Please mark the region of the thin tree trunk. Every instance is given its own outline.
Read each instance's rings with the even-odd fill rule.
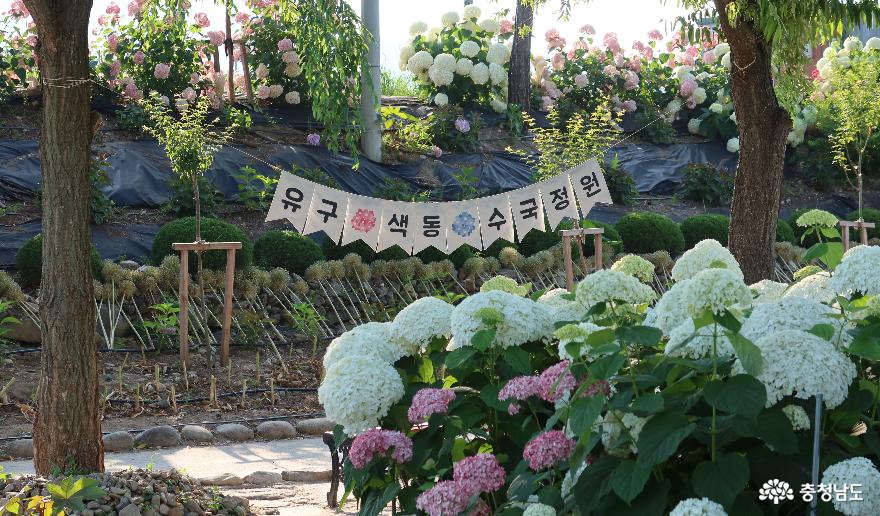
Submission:
[[[95,312],[90,255],[89,172],[91,139],[88,28],[92,0],[24,0],[33,16],[39,33],[38,51],[40,72],[43,82],[43,112],[40,146],[43,187],[42,204],[43,263],[40,296],[40,315],[42,335],[41,373],[37,393],[37,408],[33,431],[36,473],[49,476],[54,470],[102,471],[104,467],[100,420],[95,333]]]
[[[530,111],[531,87],[530,77],[531,61],[531,46],[534,9],[534,0],[518,0],[517,5],[509,73],[508,103],[519,105],[522,111]]]
[[[728,246],[738,261],[748,283],[770,278],[773,270],[773,252],[781,193],[786,137],[791,127],[791,117],[778,103],[773,86],[771,62],[772,49],[760,30],[756,28],[746,19],[741,19],[732,27],[726,13],[726,6],[734,0],[715,0],[724,34],[731,47],[731,90],[737,118],[740,146],[738,163],[735,175]]]

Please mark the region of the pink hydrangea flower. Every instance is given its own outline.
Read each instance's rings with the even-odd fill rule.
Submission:
[[[652,47],[648,46],[645,46],[641,52],[641,53],[644,58],[644,59],[649,60],[653,59],[654,51]]]
[[[389,457],[395,462],[402,464],[411,460],[413,453],[413,442],[401,432],[381,429],[370,429],[354,438],[350,449],[349,456],[353,466],[357,469],[363,469],[377,456],[385,456],[390,451]]]
[[[136,16],[141,13],[141,8],[140,3],[138,0],[134,0],[129,3],[127,8],[128,16],[132,16],[132,17]]]
[[[617,54],[614,56],[614,60],[615,66],[619,67],[623,67],[625,63],[625,59],[623,55],[624,54]]]
[[[206,13],[200,12],[195,15],[194,18],[195,22],[198,26],[202,28],[206,28],[210,26],[210,21]]]
[[[208,31],[207,34],[210,43],[215,46],[220,46],[224,44],[226,39],[225,31]]]
[[[502,19],[499,24],[500,26],[500,34],[508,34],[513,32],[514,26],[514,22],[509,19]]]
[[[614,65],[610,64],[603,67],[603,74],[610,78],[613,78],[619,75],[619,71],[618,70]]]
[[[264,84],[258,88],[256,94],[258,99],[263,100],[267,100],[272,93],[272,90],[270,90],[268,85]]]
[[[131,98],[134,98],[137,90],[137,88],[134,82],[126,82],[124,89],[125,95]]]
[[[241,61],[242,59],[242,52],[240,46],[236,46],[233,50],[233,57],[234,61]]]
[[[697,103],[696,99],[692,96],[686,100],[685,105],[688,109],[695,109],[697,104]]]
[[[460,487],[455,481],[446,480],[437,483],[432,487],[418,496],[416,502],[416,507],[430,516],[457,516],[466,509],[470,498]]]
[[[539,396],[543,399],[550,402],[554,402],[560,399],[574,388],[576,384],[575,378],[569,370],[571,364],[569,360],[564,360],[546,369],[539,377],[538,386],[539,392]]]
[[[559,48],[565,47],[566,43],[566,39],[562,37],[559,32],[557,28],[550,28],[545,34],[545,39],[548,44],[548,49]]]
[[[640,81],[637,74],[631,70],[625,70],[623,73],[625,78],[624,87],[625,90],[630,91],[635,90],[638,86]]]
[[[194,86],[195,86],[201,81],[201,77],[199,73],[195,72],[191,74],[190,79],[190,84]]]
[[[436,145],[432,145],[431,153],[435,158],[439,158],[443,155],[443,151],[440,147]]]
[[[121,9],[116,3],[112,2],[105,8],[105,13],[112,16],[117,17],[120,15]]]
[[[652,29],[648,34],[649,39],[656,41],[662,40],[663,38],[663,34],[657,29]]]
[[[575,441],[566,437],[565,433],[559,430],[551,430],[538,435],[527,443],[523,451],[523,455],[532,470],[536,472],[545,469],[552,467],[559,462],[568,459],[575,449]]]
[[[561,70],[564,66],[566,55],[560,52],[553,53],[551,60],[551,64],[554,70]]]
[[[277,47],[280,52],[287,52],[293,50],[294,45],[290,38],[284,38],[277,42]]]
[[[181,97],[190,102],[196,99],[197,95],[196,91],[192,88],[188,87],[181,92]]]
[[[244,11],[240,11],[236,14],[235,19],[235,21],[242,24],[247,23],[250,18],[250,14]]]
[[[289,64],[298,63],[300,59],[299,55],[294,51],[290,50],[283,53],[282,57],[282,61]]]
[[[574,80],[575,86],[579,89],[586,87],[588,83],[588,79],[587,75],[583,74],[579,74],[575,76]]]
[[[154,68],[154,77],[161,80],[167,79],[169,76],[171,67],[169,64],[161,63],[157,63]]]
[[[717,61],[717,57],[714,51],[712,50],[708,50],[702,54],[702,60],[707,64],[712,64],[716,62]]]
[[[616,33],[611,32],[607,33],[603,36],[603,43],[607,49],[612,51],[612,53],[616,54],[620,52],[621,48],[619,43],[618,38]]]
[[[637,104],[635,100],[629,100],[623,101],[622,106],[626,112],[635,112],[637,109]]]
[[[580,32],[586,35],[594,35],[596,32],[593,26],[589,24],[584,25],[579,28]]]
[[[687,98],[691,96],[697,88],[697,84],[695,80],[691,79],[685,79],[681,84],[679,92],[680,96]]]
[[[18,18],[21,17],[26,17],[31,16],[27,8],[22,0],[13,0],[9,10],[7,12],[10,16]]]
[[[107,40],[108,49],[114,53],[117,51],[118,45],[118,36],[115,32],[108,35]]]
[[[639,52],[645,47],[645,44],[640,41],[636,40],[632,45],[632,49],[633,49]]]
[[[498,397],[499,401],[515,400],[522,401],[534,396],[540,396],[541,388],[540,380],[538,376],[518,376],[508,381],[499,392]]]
[[[143,63],[145,58],[145,56],[143,52],[139,50],[139,51],[135,52],[135,53],[132,58],[135,63],[139,65]]]
[[[121,70],[121,63],[117,60],[114,61],[110,63],[109,76],[114,77],[118,76]]]
[[[695,62],[694,57],[686,53],[678,55],[677,61],[681,64],[687,66],[694,66]]]
[[[627,62],[626,66],[635,73],[637,74],[641,72],[641,70],[642,64],[640,60],[634,59],[632,59]]]
[[[413,397],[412,404],[408,411],[408,417],[411,423],[417,423],[425,421],[432,415],[437,413],[444,414],[448,412],[448,405],[455,399],[456,395],[452,389],[445,389],[423,388],[417,392]]]
[[[469,498],[479,493],[488,493],[498,491],[505,483],[506,473],[503,467],[499,464],[495,455],[488,453],[481,453],[474,456],[466,457],[454,464],[453,478],[466,493]]]

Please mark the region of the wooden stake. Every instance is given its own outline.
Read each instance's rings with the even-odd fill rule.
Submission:
[[[175,385],[172,384],[171,387],[170,392],[171,404],[173,412],[173,413],[177,414],[178,413],[178,409],[176,399],[176,390]]]
[[[189,327],[188,314],[189,295],[188,288],[189,281],[188,266],[188,250],[181,250],[180,267],[180,275],[179,294],[180,298],[179,323],[180,360],[182,364],[186,364],[189,358],[188,337],[188,331]]]
[[[258,349],[256,352],[255,358],[256,364],[256,382],[257,384],[261,383],[261,374],[260,353]]]
[[[566,289],[570,292],[574,292],[574,278],[572,257],[571,248],[571,236],[567,235],[563,232],[562,239],[564,263],[566,278]]]
[[[232,372],[232,365],[230,362],[227,366],[227,382],[231,388],[232,380],[231,382]]]
[[[247,380],[246,378],[242,380],[242,390],[241,405],[242,407],[246,407],[246,398],[247,384]]]
[[[182,371],[184,382],[185,389],[188,393],[189,389],[188,374],[187,367],[186,363],[182,363]]]
[[[275,397],[274,378],[270,377],[269,381],[270,397],[270,403],[272,408],[274,409],[275,405]]]
[[[210,406],[216,408],[217,406],[216,378],[213,374],[210,381],[209,400]]]
[[[234,281],[235,259],[235,249],[227,249],[226,276],[226,280],[224,296],[223,329],[223,333],[221,345],[221,365],[226,365],[229,361],[229,355],[230,337],[232,313],[232,298]]]

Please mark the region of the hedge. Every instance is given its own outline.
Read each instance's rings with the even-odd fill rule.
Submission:
[[[26,242],[18,251],[16,255],[16,266],[19,272],[20,285],[27,287],[38,287],[41,281],[42,265],[42,235],[38,234]],[[91,245],[90,259],[93,278],[100,280],[103,263],[94,245]]]
[[[625,252],[640,254],[664,250],[674,257],[684,252],[685,242],[680,226],[670,218],[659,214],[644,212],[632,212],[621,218],[615,226],[623,242]]]
[[[254,261],[256,265],[266,269],[281,267],[292,273],[302,275],[309,266],[324,259],[321,249],[313,240],[294,231],[285,230],[283,231],[268,231],[256,240],[254,244]]]
[[[236,251],[235,269],[243,269],[250,266],[253,261],[253,243],[241,229],[227,222],[213,218],[201,217],[201,229],[202,239],[209,242],[242,242],[242,248]],[[195,241],[195,217],[185,217],[170,222],[161,227],[153,242],[152,251],[152,261],[158,265],[166,256],[179,253],[171,248],[173,243],[190,242]],[[215,250],[202,253],[203,268],[219,270],[224,269],[226,264],[226,250]],[[197,268],[195,256],[190,261],[190,271],[195,272]]]

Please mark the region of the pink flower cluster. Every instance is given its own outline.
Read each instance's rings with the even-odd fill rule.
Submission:
[[[116,33],[112,33],[107,36],[107,42],[108,48],[111,52],[115,53],[118,48],[118,36]]]
[[[284,38],[277,42],[277,47],[280,52],[287,52],[293,50],[293,44],[292,40],[288,38]]]
[[[390,458],[395,462],[402,464],[411,460],[413,453],[413,444],[410,438],[397,431],[377,429],[371,429],[355,437],[350,448],[349,457],[355,469],[363,469],[377,456],[385,456],[390,451]]]
[[[538,383],[539,395],[543,400],[551,402],[557,401],[574,388],[576,384],[575,378],[569,370],[570,365],[570,361],[564,360],[546,369],[538,378]]]
[[[239,23],[243,24],[249,21],[250,17],[250,14],[244,11],[240,11],[236,14],[235,19],[235,21]]]
[[[132,58],[135,63],[139,65],[143,63],[145,58],[145,54],[142,51],[138,50],[133,56]]]
[[[492,453],[481,453],[474,456],[466,457],[462,459],[454,465],[453,478],[469,497],[479,493],[495,492],[503,486],[506,478],[506,472]]]
[[[593,26],[589,24],[584,24],[586,25],[581,26],[579,30],[582,33],[586,35],[595,35],[596,32],[594,27]]]
[[[226,39],[225,31],[208,31],[207,34],[210,43],[215,46],[220,46],[224,44]]]
[[[198,26],[202,28],[206,28],[210,26],[210,21],[206,13],[200,12],[195,15],[194,18],[195,22]]]
[[[306,140],[307,144],[314,146],[318,146],[320,143],[320,139],[321,141],[320,135],[316,133],[309,133],[311,134],[307,135]]]
[[[157,63],[154,68],[154,77],[158,79],[163,80],[168,78],[170,73],[171,67],[169,64],[161,63]]]
[[[411,423],[418,423],[427,420],[431,415],[436,413],[443,414],[447,413],[449,404],[455,399],[456,395],[452,389],[445,389],[423,388],[417,392],[413,397],[412,404],[408,411],[408,417]]]
[[[663,39],[663,36],[661,32],[657,29],[652,29],[648,34],[649,39],[656,41],[659,41]]]
[[[502,19],[499,24],[501,29],[499,30],[500,34],[508,34],[513,32],[514,26],[514,22],[509,19]]]
[[[520,376],[509,380],[499,392],[498,397],[499,401],[505,401],[512,400],[523,401],[533,396],[538,397],[540,394],[540,381],[538,376]],[[508,413],[513,416],[519,412],[519,406],[515,403],[508,404]]]
[[[416,502],[416,507],[430,516],[457,516],[466,509],[469,502],[469,498],[455,481],[447,480],[439,482],[429,489],[418,496]]]
[[[28,17],[30,14],[27,8],[22,0],[13,0],[9,9],[6,14],[16,18],[23,17]]]
[[[575,449],[575,441],[567,437],[563,431],[557,430],[551,430],[538,435],[527,443],[523,452],[524,457],[533,471],[538,471],[549,468],[561,461],[568,459]]]
[[[136,16],[141,13],[142,8],[139,0],[134,0],[129,3],[127,8],[127,12],[129,16]]]
[[[566,39],[561,36],[559,30],[555,28],[550,28],[545,34],[545,39],[548,44],[548,49],[561,48],[565,47],[566,43]]]

